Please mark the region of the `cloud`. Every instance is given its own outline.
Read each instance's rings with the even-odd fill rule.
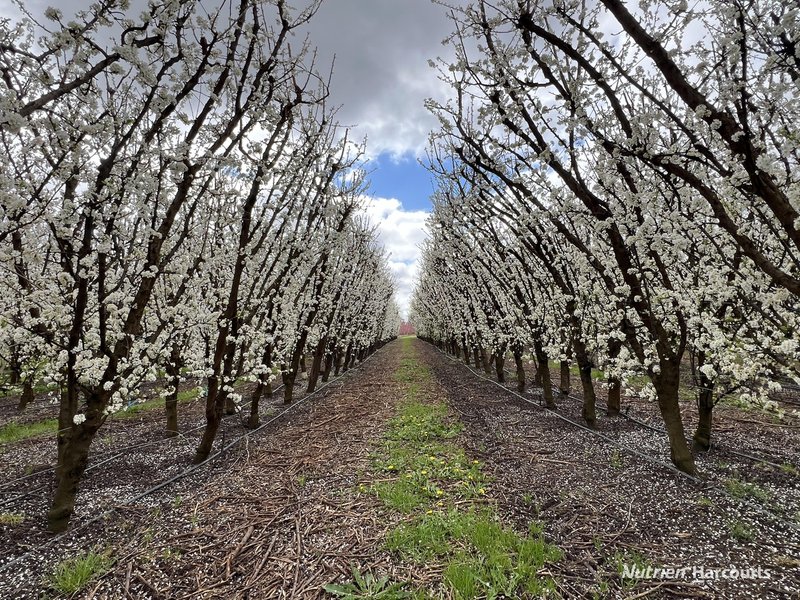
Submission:
[[[364,211],[371,223],[377,227],[377,233],[389,256],[389,265],[396,282],[396,297],[402,313],[407,316],[420,256],[420,246],[426,236],[424,225],[429,213],[422,210],[406,211],[400,201],[394,198],[369,198]]]
[[[335,59],[331,90],[331,103],[342,107],[336,117],[344,125],[352,125],[354,137],[368,136],[368,155],[375,156],[386,152],[394,155],[411,154],[419,157],[426,146],[428,133],[439,126],[423,105],[427,97],[441,98],[450,95],[448,89],[437,77],[436,71],[428,66],[428,60],[453,51],[440,44],[452,29],[445,7],[427,0],[325,0],[307,28],[311,42],[318,50],[318,67],[323,71]]]
[[[444,98],[450,95],[448,88],[437,77],[436,71],[428,66],[428,60],[439,56],[452,57],[453,49],[440,44],[451,32],[452,25],[447,16],[447,8],[430,0],[324,0],[309,23],[295,32],[292,47],[298,48],[306,38],[315,52],[315,67],[325,78],[334,64],[328,106],[340,106],[336,119],[344,126],[352,126],[351,136],[358,139],[368,136],[368,156],[376,156],[383,153],[421,155],[426,145],[429,132],[438,128],[437,120],[423,107],[426,97]],[[57,5],[68,20],[76,11],[86,9],[87,3],[80,0],[25,0],[24,7],[39,18],[48,5]],[[11,2],[0,2],[0,16],[20,17],[20,12]],[[147,7],[147,0],[132,0],[128,15],[136,16]],[[291,3],[298,11],[309,6],[313,0],[300,0]],[[466,4],[466,0],[450,0],[450,4],[457,6]],[[207,9],[220,1],[210,0]]]

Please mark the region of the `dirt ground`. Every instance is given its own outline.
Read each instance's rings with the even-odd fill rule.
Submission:
[[[70,533],[54,540],[45,531],[46,489],[1,509],[26,512],[26,521],[19,526],[0,526],[0,598],[39,598],[43,577],[59,559],[89,548],[113,548],[115,568],[82,597],[100,598],[302,598],[316,596],[321,585],[350,572],[350,565],[370,544],[379,547],[379,536],[386,526],[378,526],[367,507],[374,499],[354,492],[360,474],[368,463],[369,441],[378,439],[396,398],[391,377],[399,356],[390,348],[381,349],[360,366],[305,402],[301,397],[296,406],[218,461],[136,502],[126,501],[158,482],[186,469],[199,433],[161,445],[141,448],[109,463],[111,473],[99,468],[87,476],[78,498],[77,513]],[[113,434],[117,447],[145,441],[158,416],[144,415],[141,420],[124,422]],[[22,442],[26,450],[11,448],[11,456],[37,455],[35,462],[45,464],[52,440]],[[198,407],[182,406],[184,425],[190,424]],[[243,431],[233,416],[227,430],[229,440]],[[277,397],[265,406],[267,414],[284,409]],[[110,508],[114,512],[92,522]],[[117,455],[113,447],[100,449]],[[23,559],[6,568],[10,560]]]
[[[720,447],[697,460],[703,481],[692,481],[671,470],[625,450],[631,448],[654,460],[668,462],[668,448],[665,437],[622,417],[599,418],[597,430],[604,438],[574,426],[540,407],[537,389],[529,390],[526,402],[428,345],[422,351],[466,426],[467,447],[494,471],[493,491],[503,513],[523,524],[535,513],[545,525],[551,540],[566,553],[558,572],[564,597],[679,598],[800,598],[800,514],[800,478],[796,469],[800,438],[798,430],[772,427],[765,433],[733,424],[741,415],[721,415]],[[618,574],[620,563],[654,567],[702,569],[704,578],[710,569],[761,567],[770,571],[770,579],[697,579],[693,576],[622,582]],[[753,484],[769,498],[732,497],[725,485],[735,477],[744,485]],[[755,453],[766,449],[772,461],[781,460],[781,468],[725,453],[730,446]],[[580,423],[580,404],[561,397],[559,413]],[[654,407],[637,406],[640,416],[653,420]],[[755,427],[768,427],[756,418]]]
[[[50,473],[43,473],[0,487],[0,512],[25,512],[26,519],[21,525],[0,525],[0,598],[44,598],[42,579],[59,559],[90,548],[112,552],[114,568],[76,597],[101,599],[188,598],[322,598],[324,584],[348,578],[353,564],[399,576],[411,572],[383,549],[386,530],[396,521],[372,495],[359,492],[359,485],[376,482],[369,458],[396,408],[400,393],[393,375],[400,361],[400,345],[393,342],[315,396],[297,405],[211,464],[143,498],[132,500],[152,485],[186,470],[199,432],[163,444],[157,441],[158,410],[108,428],[78,498],[77,516],[69,534],[53,539],[43,530]],[[796,473],[799,430],[721,420],[725,443],[698,462],[705,479],[694,482],[625,448],[634,448],[655,461],[665,461],[666,445],[661,435],[622,418],[599,418],[600,436],[577,428],[538,407],[535,389],[522,400],[416,339],[413,348],[436,376],[428,395],[440,397],[465,425],[460,441],[470,457],[484,462],[492,477],[488,492],[502,519],[524,531],[534,518],[544,524],[547,539],[562,550],[564,557],[550,569],[563,598],[800,598],[800,534],[797,529],[800,507],[800,476]],[[52,439],[20,442],[0,453],[0,475],[11,481],[37,465],[46,468],[52,461]],[[618,570],[624,563],[644,567],[689,567],[689,576],[623,581]],[[760,567],[769,571],[769,579],[705,579],[692,576],[692,570]],[[757,454],[769,450],[769,464],[725,454],[727,446]],[[201,406],[181,405],[184,431],[197,423]],[[225,428],[228,441],[244,433],[235,416]],[[573,419],[579,415],[579,407],[562,398],[560,412]],[[262,408],[276,417],[283,408],[276,397]],[[732,479],[757,487],[725,488]],[[642,417],[652,417],[652,407],[636,407]],[[755,499],[753,489],[766,494]]]

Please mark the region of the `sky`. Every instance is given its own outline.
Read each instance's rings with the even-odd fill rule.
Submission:
[[[331,93],[332,104],[339,105],[338,121],[350,127],[353,139],[366,138],[371,198],[367,212],[390,256],[390,265],[397,284],[396,298],[403,313],[407,312],[418,267],[419,247],[425,236],[424,223],[431,206],[429,199],[433,189],[428,172],[418,161],[424,156],[428,135],[438,124],[423,105],[427,97],[441,99],[449,95],[447,90],[428,63],[429,59],[449,55],[449,49],[441,43],[452,30],[444,7],[429,0],[325,0],[308,28],[311,43],[317,47],[320,65],[329,65],[335,56]]]
[[[427,62],[439,56],[449,56],[450,50],[441,43],[452,30],[445,7],[430,0],[323,0],[317,14],[298,36],[308,35],[310,44],[317,48],[317,66],[324,74],[334,65],[329,102],[338,107],[337,120],[349,129],[350,139],[365,140],[370,184],[367,214],[375,225],[388,253],[397,288],[396,297],[402,313],[407,314],[419,257],[419,246],[424,238],[424,223],[429,210],[432,185],[428,173],[418,161],[424,157],[428,134],[438,125],[423,105],[427,97],[442,99],[449,94]],[[87,6],[82,0],[25,0],[24,5],[34,15],[42,15],[47,6],[56,5],[67,16]],[[11,0],[0,0],[0,16],[18,14]],[[132,12],[145,5],[145,0],[131,0]],[[299,9],[312,0],[293,0],[290,4]],[[467,0],[448,0],[450,4],[463,4]]]

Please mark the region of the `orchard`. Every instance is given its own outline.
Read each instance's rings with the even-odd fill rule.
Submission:
[[[322,58],[313,38],[330,0],[187,0],[153,1],[101,0],[77,11],[15,4],[15,17],[0,17],[0,596],[12,598],[456,598],[788,598],[800,593],[800,161],[800,5],[786,0],[433,0],[449,33],[426,67],[435,75],[424,123],[399,123],[403,133],[433,124],[415,158],[432,184],[423,244],[416,248],[402,221],[418,213],[399,207],[376,222],[374,178],[382,164],[338,100],[337,63]],[[375,128],[402,117],[370,113]]]

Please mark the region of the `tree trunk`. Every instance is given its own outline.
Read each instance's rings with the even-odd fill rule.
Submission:
[[[310,393],[315,390],[320,373],[321,372],[322,362],[327,344],[327,339],[321,339],[316,346],[308,379],[307,392]]]
[[[23,385],[22,393],[21,393],[18,405],[18,410],[24,411],[29,404],[34,400],[34,391],[32,379],[29,377],[24,380]]]
[[[349,368],[349,364],[351,359],[352,351],[352,343],[348,345],[344,357],[343,372],[346,372]]]
[[[608,390],[607,411],[609,416],[615,416],[620,414],[621,402],[621,382],[619,378],[611,375],[608,380]]]
[[[61,479],[61,475],[64,453],[69,442],[72,430],[74,417],[77,412],[78,402],[78,391],[77,378],[74,374],[74,368],[68,368],[67,379],[62,389],[59,408],[57,443],[58,458],[57,467],[55,473],[57,481]],[[73,353],[70,353],[70,362],[73,358]]]
[[[713,391],[710,389],[700,389],[698,397],[698,424],[693,437],[693,449],[695,452],[706,451],[710,450],[711,442],[712,421],[714,404],[713,399]]]
[[[225,409],[224,411],[226,415],[234,415],[237,411],[237,407],[230,393],[226,392],[225,395],[225,400],[224,405]],[[231,386],[234,384],[231,382]]]
[[[322,382],[324,383],[328,382],[330,376],[334,361],[334,356],[332,353],[328,352],[325,356],[324,368],[322,374]]]
[[[618,377],[610,376],[608,379],[608,390],[607,411],[609,416],[615,416],[620,413],[621,391],[621,382]],[[622,342],[614,337],[608,343],[608,356],[612,361],[617,359],[622,348]]]
[[[474,364],[476,369],[479,369],[481,364],[480,361],[480,352],[477,346],[473,348],[473,352]]]
[[[58,481],[51,505],[47,515],[48,527],[49,531],[56,533],[66,530],[73,512],[79,483],[87,465],[89,449],[94,438],[103,421],[103,410],[106,406],[106,398],[94,395],[87,398],[86,420],[80,424],[71,423],[68,431],[64,432],[64,438],[58,470]],[[77,396],[77,391],[73,391],[73,395]]]
[[[571,377],[569,361],[565,360],[560,360],[560,392],[565,395],[568,395],[570,392],[571,381]]]
[[[257,384],[251,396],[250,409],[250,413],[247,424],[249,429],[254,429],[258,427],[260,423],[259,414],[259,402],[265,387],[264,380],[265,377],[269,377],[269,375],[262,375],[259,379]]]
[[[467,347],[466,341],[464,341],[462,347],[463,354],[465,363],[469,366],[470,364],[470,354],[468,346]]]
[[[710,450],[711,443],[712,421],[714,404],[713,397],[713,384],[699,368],[706,364],[704,352],[699,352],[697,361],[698,371],[698,382],[700,386],[698,394],[698,424],[693,439],[692,449],[697,452]]]
[[[65,445],[60,468],[60,475],[51,506],[47,514],[48,528],[50,532],[58,533],[67,529],[71,517],[74,511],[75,501],[80,480],[86,468],[89,449],[99,425],[99,417],[98,424],[86,426],[88,421],[73,427],[69,440]]]
[[[13,386],[18,384],[21,380],[22,367],[18,360],[16,360],[15,355],[17,353],[12,350],[12,359],[9,365],[10,376],[9,377],[9,384]]]
[[[672,462],[679,470],[692,475],[696,474],[696,469],[690,449],[686,439],[680,411],[679,398],[679,366],[676,361],[660,360],[660,373],[651,375],[651,379],[656,390],[659,408],[669,437],[671,458]]]
[[[334,354],[334,376],[338,376],[342,368],[343,358],[341,351],[337,349]]]
[[[178,398],[180,382],[180,369],[182,365],[180,346],[178,343],[174,343],[171,350],[170,359],[166,367],[166,372],[170,379],[171,393],[165,398],[166,426],[166,437],[174,437],[178,435]]]
[[[196,451],[193,461],[196,464],[200,463],[207,459],[211,452],[216,435],[222,418],[224,403],[224,398],[221,398],[219,392],[219,378],[215,375],[208,376],[208,386],[205,411],[206,423],[201,441]]]
[[[282,379],[284,386],[284,404],[290,404],[293,400],[293,391],[294,385],[296,378],[296,372],[292,371],[285,371],[282,375]]]
[[[494,356],[494,362],[495,370],[498,382],[503,383],[505,382],[504,369],[505,360],[503,351],[498,350]]]
[[[516,370],[517,386],[517,391],[520,393],[524,393],[526,385],[526,376],[524,368],[522,349],[515,349],[513,353]]]
[[[537,372],[540,379],[540,384],[543,391],[543,399],[547,408],[555,408],[555,404],[553,395],[551,378],[549,368],[549,358],[545,352],[540,342],[536,341],[534,344],[534,350],[537,362]]]
[[[491,362],[489,354],[485,348],[481,348],[481,361],[484,371],[487,376],[491,376],[492,374]]]
[[[177,377],[171,377],[171,390],[165,399],[166,424],[165,437],[174,437],[178,435],[178,395],[180,379]]]
[[[582,417],[589,427],[594,428],[596,421],[596,397],[591,374],[592,366],[585,344],[576,336],[574,343],[574,349],[583,391],[583,398]]]

